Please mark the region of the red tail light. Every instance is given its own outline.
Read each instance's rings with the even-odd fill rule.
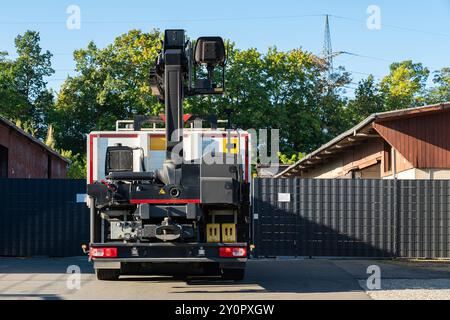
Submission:
[[[96,258],[116,258],[117,256],[117,248],[91,248],[90,252],[90,256]]]
[[[222,258],[243,258],[247,256],[247,249],[244,247],[220,247],[219,250],[219,256]]]

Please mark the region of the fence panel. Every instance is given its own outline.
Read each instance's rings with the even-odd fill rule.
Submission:
[[[254,185],[254,231],[255,253],[260,256],[334,256],[357,257],[400,257],[423,258],[450,258],[450,181],[392,180],[345,180],[273,179],[256,179]]]
[[[86,194],[86,180],[10,179],[0,179],[0,256],[37,256],[42,255],[60,257],[81,255],[81,245],[89,241],[89,212],[85,203],[77,203],[77,194]]]
[[[450,181],[392,180],[317,180],[295,179],[256,179],[254,185],[254,207],[253,235],[257,256],[316,256],[450,258]],[[81,254],[80,245],[89,241],[89,211],[84,203],[77,203],[76,194],[86,194],[85,180],[46,180],[0,179],[0,256],[73,256]]]

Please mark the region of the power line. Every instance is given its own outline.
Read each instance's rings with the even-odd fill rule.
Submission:
[[[359,72],[361,71],[344,70],[353,74],[359,74],[361,75],[372,76],[376,78],[382,78],[382,76],[373,74],[371,73]]]
[[[261,16],[233,17],[224,17],[192,19],[170,19],[148,20],[116,20],[112,21],[108,20],[83,20],[82,23],[85,24],[122,24],[145,23],[163,23],[182,22],[186,23],[193,22],[207,22],[230,21],[237,21],[260,20],[290,19],[306,18],[309,17],[322,17],[326,14],[305,14],[303,15],[291,15],[269,16]],[[13,24],[66,24],[66,21],[0,21],[0,25]]]
[[[267,20],[294,19],[313,17],[323,17],[327,16],[342,20],[365,24],[367,21],[356,18],[330,14],[323,13],[319,14],[288,15],[257,16],[235,17],[220,17],[210,18],[188,19],[165,19],[143,20],[83,20],[83,24],[130,24],[139,23],[143,24],[150,23],[170,23],[177,22],[175,23],[204,22],[233,21]],[[34,21],[0,21],[0,25],[28,25],[32,24],[37,25],[43,25],[66,24],[66,20],[52,20],[38,20]],[[443,37],[450,37],[450,34],[401,26],[383,23],[382,26],[388,28],[411,32],[419,33]]]
[[[446,37],[450,37],[450,34],[443,33],[425,30],[423,30],[412,28],[387,24],[382,23],[382,27],[386,27],[388,28],[401,30],[411,32],[421,33],[435,36]],[[367,22],[363,20],[350,17],[341,16],[335,15],[331,15],[329,16],[338,19],[350,21],[360,23],[365,23]]]
[[[390,60],[383,58],[376,57],[372,56],[364,55],[356,53],[348,52],[349,51],[344,51],[341,53],[345,54],[358,57],[370,59],[375,60],[386,62],[393,63],[393,60]]]

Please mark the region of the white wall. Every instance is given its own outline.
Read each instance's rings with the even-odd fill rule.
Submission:
[[[319,168],[311,170],[304,174],[303,178],[325,179],[332,179],[343,176],[343,159],[339,158],[332,161],[327,162],[327,163],[320,166]]]
[[[396,178],[403,180],[450,180],[450,169],[418,169],[414,168],[398,173]],[[385,179],[393,179],[393,174],[384,178]]]

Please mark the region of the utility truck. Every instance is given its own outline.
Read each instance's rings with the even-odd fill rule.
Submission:
[[[243,279],[248,252],[251,172],[251,137],[247,132],[232,128],[230,118],[225,128],[221,128],[215,116],[203,116],[187,115],[183,113],[183,99],[197,95],[219,95],[224,93],[226,53],[224,42],[220,37],[201,37],[193,45],[186,37],[184,30],[166,30],[164,34],[163,47],[158,57],[150,80],[152,91],[165,106],[165,112],[159,117],[136,116],[134,120],[116,122],[116,132],[90,132],[87,141],[88,157],[87,188],[90,213],[90,242],[89,255],[99,280],[116,280],[122,275],[169,275],[178,276],[197,275],[220,276],[224,279],[235,280]]]

